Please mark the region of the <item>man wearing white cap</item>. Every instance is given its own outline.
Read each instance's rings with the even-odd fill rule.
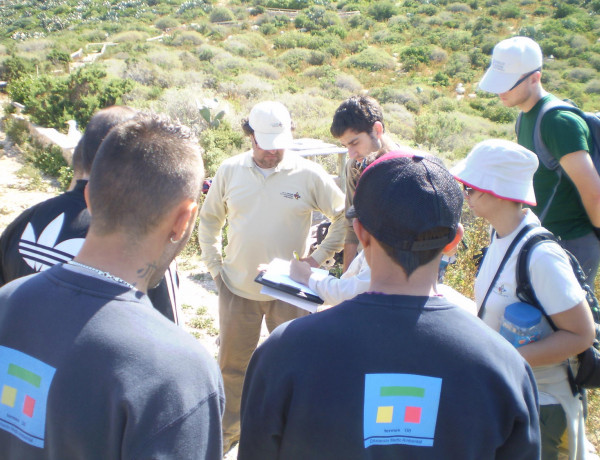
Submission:
[[[568,359],[582,352],[593,343],[595,334],[593,319],[583,290],[575,277],[568,257],[556,243],[547,243],[534,246],[529,257],[529,278],[535,295],[555,326],[554,331],[543,318],[545,326],[540,338],[517,349],[532,367],[538,387],[540,408],[540,427],[542,438],[542,460],[557,460],[564,433],[568,433],[568,459],[573,460],[585,459],[585,431],[582,404],[578,394],[573,394],[567,372]],[[534,206],[536,202],[532,178],[538,166],[536,154],[513,142],[493,139],[478,143],[465,159],[450,171],[462,183],[467,202],[476,216],[486,219],[495,231],[475,282],[475,297],[479,317],[494,330],[500,331],[506,307],[520,300],[517,296],[516,271],[520,250],[528,239],[543,230],[538,219],[529,209],[522,210],[523,204]]]
[[[589,280],[593,283],[600,259],[600,242],[594,232],[594,227],[600,227],[600,178],[593,165],[589,154],[593,141],[587,124],[581,117],[569,110],[559,109],[548,111],[543,117],[540,124],[541,140],[553,158],[545,160],[536,149],[534,139],[537,119],[543,106],[558,99],[544,90],[541,85],[542,51],[536,42],[526,37],[512,37],[497,44],[494,48],[491,65],[478,86],[483,90],[498,94],[503,104],[508,107],[517,107],[523,112],[518,127],[518,143],[536,153],[541,160],[533,180],[537,203],[532,209],[540,218],[544,226],[561,239],[561,245],[573,253],[584,269]],[[556,168],[549,162],[558,163]]]
[[[220,335],[219,363],[223,374],[226,396],[226,412],[223,419],[224,447],[226,452],[239,438],[239,411],[243,381],[248,362],[258,342],[263,316],[270,331],[283,322],[305,315],[305,311],[260,293],[261,286],[254,281],[257,266],[278,258],[288,259],[294,251],[306,256],[308,235],[312,219],[312,211],[318,211],[329,217],[332,223],[327,236],[317,250],[303,260],[316,267],[342,247],[344,235],[344,196],[331,177],[317,164],[286,150],[293,140],[290,114],[284,105],[278,102],[265,101],[254,105],[248,118],[242,121],[242,128],[251,141],[252,149],[224,161],[217,171],[200,213],[199,238],[203,258],[219,289],[219,313]],[[221,229],[228,222],[226,254],[222,258]]]

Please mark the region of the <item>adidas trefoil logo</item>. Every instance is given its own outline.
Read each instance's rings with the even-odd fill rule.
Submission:
[[[84,242],[84,238],[75,238],[56,243],[59,237],[64,221],[64,213],[62,213],[46,226],[46,227],[37,239],[32,224],[28,223],[23,233],[19,242],[19,252],[23,257],[25,262],[33,269],[38,272],[49,268],[58,263],[67,262],[76,256],[80,250]]]

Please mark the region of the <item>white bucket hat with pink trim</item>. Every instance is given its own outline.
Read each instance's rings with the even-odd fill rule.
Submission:
[[[476,190],[491,194],[499,198],[511,201],[520,202],[533,206],[537,205],[533,185],[533,176],[539,164],[536,154],[522,146],[510,141],[498,139],[492,139],[481,142],[474,147],[465,159],[452,168],[451,172],[458,181]]]

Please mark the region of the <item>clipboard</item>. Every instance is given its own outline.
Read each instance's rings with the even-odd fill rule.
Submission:
[[[257,276],[254,281],[258,283],[273,289],[280,291],[298,298],[305,301],[311,302],[318,305],[322,305],[325,301],[319,297],[319,296],[305,290],[292,285],[287,284],[283,282],[275,282],[271,280],[264,278],[265,272],[260,272]]]

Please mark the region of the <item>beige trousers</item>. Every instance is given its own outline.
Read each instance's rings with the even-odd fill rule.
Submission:
[[[219,293],[219,310],[220,344],[218,359],[223,378],[226,400],[225,412],[222,420],[224,446],[228,446],[232,442],[239,439],[240,427],[240,407],[242,390],[245,373],[251,356],[257,345],[259,340],[263,317],[270,332],[284,322],[307,315],[307,311],[278,300],[266,301],[256,301],[237,296],[230,291],[219,275],[215,280]]]

